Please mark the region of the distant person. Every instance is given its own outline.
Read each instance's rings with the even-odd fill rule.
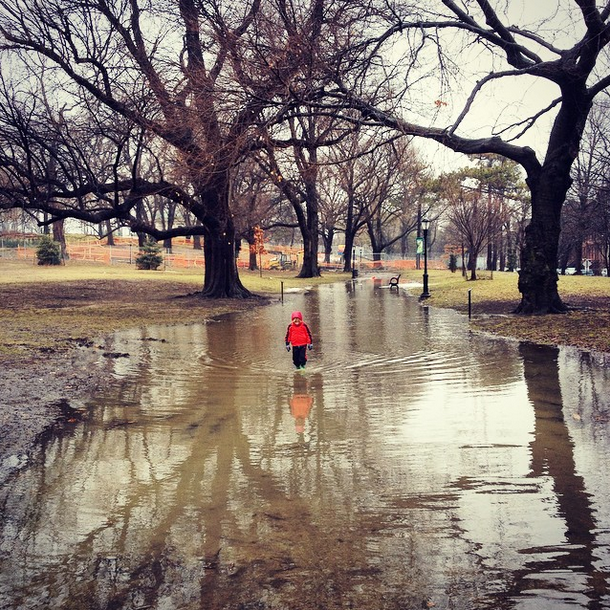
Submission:
[[[286,350],[290,351],[292,345],[292,356],[294,365],[298,369],[304,369],[307,362],[307,349],[311,350],[313,347],[313,339],[309,328],[304,321],[300,311],[294,311],[291,316],[292,322],[288,327],[285,338]]]

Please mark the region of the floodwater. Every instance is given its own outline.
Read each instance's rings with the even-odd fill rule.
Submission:
[[[541,609],[610,608],[610,374],[602,356],[518,344],[471,334],[464,316],[420,305],[416,299],[364,280],[322,287],[307,294],[286,294],[284,302],[197,326],[155,327],[119,334],[104,347],[113,354],[106,388],[91,400],[89,415],[64,431],[42,439],[32,460],[1,489],[0,562],[0,608],[9,609],[299,610],[304,609]],[[284,346],[284,334],[293,309],[302,310],[316,342],[305,372],[295,372]]]

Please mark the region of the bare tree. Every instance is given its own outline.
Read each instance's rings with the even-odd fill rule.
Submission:
[[[475,167],[461,170],[458,174],[464,178],[468,177],[477,181],[481,196],[485,197],[490,210],[489,219],[489,239],[487,245],[487,269],[492,271],[497,269],[498,259],[505,255],[503,242],[505,238],[511,244],[512,236],[509,231],[510,223],[515,209],[515,205],[523,196],[524,184],[520,167],[515,162],[500,156],[492,154],[470,156],[475,163]]]
[[[599,256],[601,264],[600,266],[606,269],[606,274],[610,273],[610,177],[606,177],[597,194],[597,198],[598,202],[596,218],[596,227],[593,233],[594,244]]]
[[[236,227],[238,240],[245,240],[249,247],[249,266],[250,270],[258,269],[257,254],[255,250],[255,229],[266,225],[267,221],[272,217],[276,202],[276,193],[266,174],[254,160],[250,158],[244,161],[236,170],[232,188],[232,210],[236,219]]]
[[[471,280],[477,280],[477,261],[482,248],[493,239],[495,232],[499,231],[499,225],[496,212],[483,194],[482,189],[476,184],[468,185],[461,176],[457,176],[452,193],[449,197],[451,204],[447,211],[449,219],[461,241],[467,247],[468,257],[468,266]]]
[[[559,266],[563,274],[569,263],[573,264],[577,275],[582,274],[585,245],[594,241],[602,243],[608,240],[603,238],[606,213],[604,209],[606,205],[604,197],[600,195],[610,170],[610,157],[608,153],[608,121],[606,115],[607,110],[599,104],[590,115],[579,155],[574,164],[572,172],[573,182],[568,194],[562,219],[562,229],[559,253]]]
[[[190,187],[187,191],[159,175],[154,182],[141,177],[138,157],[129,169],[117,166],[117,179],[104,183],[95,175],[73,177],[52,193],[54,199],[79,200],[79,206],[65,207],[26,198],[22,203],[32,209],[43,209],[54,219],[73,217],[96,223],[117,217],[129,224],[132,230],[163,239],[200,232],[204,237],[205,273],[202,295],[208,297],[249,297],[239,278],[235,258],[235,230],[229,204],[231,170],[250,146],[251,128],[260,122],[265,105],[273,97],[275,84],[260,78],[258,63],[263,59],[249,54],[247,36],[258,15],[261,2],[255,0],[240,7],[187,0],[166,3],[157,10],[146,3],[133,2],[116,4],[86,0],[77,4],[62,0],[42,3],[26,0],[18,2],[0,2],[0,30],[4,57],[17,64],[23,74],[27,66],[52,65],[56,95],[81,113],[102,108],[110,123],[126,121],[145,131],[148,137],[164,142],[174,148]],[[185,207],[199,221],[194,225],[163,229],[137,213],[138,206],[149,196],[161,197]],[[114,200],[104,196],[114,192]],[[20,86],[28,86],[25,77]]]
[[[397,151],[402,150],[406,155],[406,150],[399,144],[394,148],[396,137],[383,132],[373,133],[362,130],[355,130],[335,145],[329,152],[330,171],[344,209],[344,217],[342,221],[342,229],[345,234],[344,261],[344,271],[351,271],[353,264],[352,257],[356,236],[370,224],[376,226],[380,237],[385,241],[382,233],[388,220],[394,220],[402,215],[398,212],[404,191],[392,192],[398,176],[397,168],[403,161]],[[397,200],[390,205],[386,200],[396,194]],[[385,214],[380,210],[386,203]],[[397,240],[405,231],[400,230]],[[373,236],[377,235],[373,226]]]
[[[367,4],[348,0],[302,0],[294,2],[279,0],[277,16],[271,18],[267,27],[271,29],[265,40],[275,40],[273,53],[257,44],[258,49],[269,56],[268,65],[269,73],[285,86],[285,107],[280,111],[284,122],[261,129],[266,155],[261,162],[284,196],[291,204],[302,236],[304,253],[299,277],[311,277],[319,275],[318,250],[322,201],[321,168],[334,161],[332,151],[360,127],[361,119],[344,107],[342,112],[327,108],[322,102],[324,88],[333,81],[337,73],[345,71],[361,71],[360,56],[350,51],[351,44],[360,39],[371,23]],[[333,225],[327,213],[323,230],[327,250],[334,231]]]
[[[73,217],[97,223],[116,217],[129,224],[132,230],[163,239],[199,233],[204,236],[205,276],[202,295],[210,297],[242,297],[250,295],[239,280],[235,259],[235,229],[230,199],[232,171],[245,155],[268,144],[265,140],[271,125],[291,119],[292,127],[299,125],[302,146],[296,160],[303,179],[305,216],[296,215],[306,242],[302,276],[316,275],[318,230],[315,147],[311,125],[319,111],[312,107],[318,92],[341,61],[340,45],[349,37],[354,16],[342,17],[349,0],[330,3],[324,0],[266,3],[256,0],[242,2],[176,0],[158,5],[135,1],[117,4],[88,0],[78,3],[56,0],[43,4],[30,0],[0,1],[0,30],[5,57],[25,59],[21,66],[52,65],[57,97],[67,98],[72,108],[91,109],[94,104],[104,108],[111,123],[117,116],[146,131],[147,136],[172,147],[189,187],[160,175],[155,181],[141,179],[138,162],[111,184],[100,184],[100,179],[77,180],[79,195],[114,191],[121,204],[82,206],[77,210],[44,205],[51,218]],[[181,226],[153,222],[140,213],[146,197],[164,197],[169,205],[180,204],[196,219]],[[74,198],[76,187],[53,195],[67,199]]]
[[[610,108],[610,95],[606,92],[598,102],[598,111],[592,116],[591,125],[591,130],[598,134],[599,140],[595,140],[598,145],[595,152],[596,159],[595,164],[598,169],[596,182],[597,188],[596,196],[597,204],[594,208],[593,228],[591,235],[593,244],[601,262],[600,267],[606,268],[606,273],[610,273],[610,138],[608,112]],[[603,273],[601,268],[598,273]]]
[[[421,187],[426,177],[426,167],[418,158],[412,146],[406,139],[402,139],[385,144],[377,149],[373,155],[369,180],[375,182],[375,200],[370,202],[370,211],[366,223],[368,235],[373,251],[373,260],[380,260],[383,252],[410,234],[420,226],[422,214],[423,192]]]
[[[259,162],[281,193],[292,205],[303,242],[303,259],[299,277],[315,277],[320,275],[318,260],[318,252],[320,229],[320,210],[322,206],[321,185],[321,168],[330,162],[325,152],[339,142],[345,137],[344,130],[339,130],[332,119],[320,115],[308,108],[296,108],[288,118],[289,133],[282,137],[271,138],[268,133],[265,154],[259,156]]]
[[[335,168],[331,165],[326,165],[321,168],[320,192],[321,196],[319,209],[320,223],[320,234],[323,242],[324,250],[324,263],[331,263],[331,257],[335,235],[343,229],[346,212],[346,199],[336,179],[336,175]]]
[[[343,258],[345,272],[353,270],[355,261],[352,260],[355,240],[359,232],[365,227],[369,212],[369,180],[371,176],[369,169],[368,155],[372,150],[369,138],[358,132],[354,132],[346,139],[334,147],[329,153],[331,161],[336,162],[328,168],[332,173],[339,199],[343,199],[345,212],[342,223],[345,240]]]
[[[393,127],[402,133],[435,141],[455,151],[468,154],[493,153],[509,158],[524,167],[532,199],[532,219],[526,230],[518,284],[522,299],[516,312],[525,313],[562,312],[566,309],[558,293],[556,268],[562,206],[571,182],[570,171],[578,152],[585,123],[595,97],[610,85],[610,73],[605,53],[610,39],[610,4],[601,7],[591,0],[562,1],[544,6],[545,21],[536,20],[541,8],[538,4],[477,0],[466,3],[443,0],[439,2],[418,2],[380,6],[378,25],[385,18],[388,27],[374,30],[368,46],[361,44],[352,47],[353,54],[360,53],[364,67],[366,50],[370,59],[367,71],[336,74],[334,90],[328,89],[329,98],[358,109],[367,122]],[[510,104],[503,104],[497,90],[502,81],[510,81],[510,88],[502,92],[529,91],[525,100],[535,107],[531,112],[524,110],[517,117],[509,115]],[[542,161],[531,146],[519,142],[521,137],[544,120],[550,121]],[[495,116],[482,120],[482,99],[488,93],[495,102]],[[557,95],[553,100],[528,85],[545,82],[555,88]],[[393,105],[376,97],[382,91],[394,90]],[[397,61],[396,52],[400,40],[406,49],[405,58]],[[485,123],[493,126],[487,134],[478,135]],[[438,112],[425,112],[425,105],[435,105]],[[537,145],[546,137],[543,130],[537,134]],[[415,99],[416,93],[423,93],[423,98]],[[421,114],[428,116],[430,120],[421,120]]]

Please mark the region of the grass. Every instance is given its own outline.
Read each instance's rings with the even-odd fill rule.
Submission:
[[[464,278],[459,272],[451,273],[447,271],[429,270],[429,289],[431,296],[430,304],[441,307],[457,308],[467,312],[468,300],[468,290],[472,292],[472,300],[489,306],[495,304],[508,312],[514,309],[519,303],[521,298],[517,285],[518,277],[517,273],[494,272],[493,277],[490,271],[479,272],[481,280],[471,281]],[[572,275],[559,277],[559,292],[567,303],[596,298],[610,299],[610,278]],[[401,281],[422,282],[422,272],[409,270],[401,276]]]
[[[242,300],[205,300],[192,295],[202,287],[203,273],[201,269],[168,270],[155,272],[138,270],[131,266],[123,265],[112,266],[70,262],[64,266],[42,267],[31,263],[0,259],[0,363],[10,363],[22,366],[55,353],[68,353],[75,345],[88,344],[113,331],[153,324],[197,323],[221,315],[254,307],[267,301],[254,299]],[[268,296],[279,296],[283,286],[284,290],[303,289],[313,285],[348,278],[343,274],[329,274],[322,278],[303,280],[285,272],[254,272],[244,271],[240,275],[245,286],[251,291]]]
[[[34,263],[0,258],[0,284],[72,282],[93,280],[163,282],[175,282],[190,285],[193,290],[199,290],[203,283],[203,272],[201,268],[178,269],[166,269],[153,272],[137,270],[134,265],[119,264],[111,265],[78,262],[73,260],[62,266],[40,266]],[[258,271],[240,270],[240,277],[245,287],[256,293],[280,294],[282,282],[285,289],[297,288],[333,282],[351,277],[349,274],[329,273],[320,278],[304,279],[295,278],[294,272],[268,271]]]
[[[43,267],[30,263],[0,259],[0,362],[25,362],[56,351],[67,351],[76,344],[89,341],[116,330],[150,324],[167,324],[200,322],[226,313],[247,309],[266,301],[252,300],[230,300],[212,301],[186,296],[200,290],[203,278],[201,269],[168,270],[155,272],[137,270],[133,266],[119,265],[110,266],[72,262],[60,267]],[[610,278],[573,276],[560,277],[559,293],[571,309],[566,315],[516,316],[512,313],[520,300],[515,273],[483,273],[477,282],[467,281],[458,273],[430,269],[428,305],[468,312],[468,295],[470,290],[472,305],[471,327],[476,330],[543,344],[566,345],[610,353]],[[282,290],[305,289],[310,286],[349,279],[349,274],[326,272],[322,278],[297,279],[292,272],[260,272],[241,271],[240,276],[245,286],[254,293],[278,296]],[[400,284],[416,296],[421,292],[422,271],[407,271],[402,274]],[[391,276],[389,271],[377,275]]]
[[[552,345],[568,345],[603,352],[610,352],[610,278],[583,276],[560,276],[558,285],[560,295],[570,310],[564,315],[517,316],[512,313],[521,300],[517,285],[518,277],[516,273],[493,272],[493,280],[490,272],[482,272],[479,281],[467,281],[459,272],[454,274],[447,271],[430,270],[429,275],[429,291],[432,295],[426,302],[431,306],[455,309],[464,313],[468,313],[468,294],[470,290],[473,315],[471,325],[475,329],[517,339]],[[421,286],[411,289],[413,294],[421,293],[422,271],[407,271],[401,278],[401,282],[416,282]]]

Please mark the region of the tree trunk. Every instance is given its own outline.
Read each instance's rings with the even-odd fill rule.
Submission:
[[[462,261],[461,267],[462,275],[465,279],[467,275],[466,259],[466,255],[465,246],[463,242],[462,241],[461,248],[461,263]]]
[[[317,230],[311,231],[311,212],[307,213],[307,225],[306,230],[302,232],[304,253],[302,266],[300,272],[297,277],[302,278],[311,278],[320,276],[320,270],[317,259],[318,243],[318,235]],[[317,224],[317,212],[316,214],[316,226]]]
[[[348,272],[352,271],[355,267],[355,262],[353,259],[354,237],[355,237],[352,231],[346,232],[345,236],[344,255],[344,266],[343,271]]]
[[[477,281],[477,276],[476,271],[479,252],[473,250],[472,245],[469,251],[469,266],[471,274],[469,279],[472,281]]]
[[[354,204],[353,199],[350,195],[347,210],[345,232],[344,257],[344,263],[343,272],[349,272],[353,270],[355,261],[352,260],[352,253],[355,237],[355,233],[353,208]]]
[[[250,246],[249,253],[249,269],[250,271],[254,271],[258,270],[257,252],[253,246]]]
[[[307,198],[306,205],[306,218],[305,227],[301,226],[301,230],[303,239],[304,254],[302,267],[297,277],[302,278],[311,278],[320,276],[320,269],[318,263],[319,221],[317,190],[315,184],[315,179],[311,179],[306,185]]]
[[[574,257],[575,275],[582,275],[583,273],[582,268],[583,270],[583,242],[580,235],[578,240],[574,247]]]
[[[521,255],[521,269],[519,273],[518,287],[522,297],[521,302],[515,313],[532,314],[562,313],[567,310],[559,295],[557,287],[558,279],[557,270],[561,208],[568,188],[552,183],[555,181],[543,176],[539,185],[531,187],[532,195],[532,219],[525,231],[524,245]]]
[[[499,271],[505,271],[509,265],[507,259],[511,249],[510,226],[507,222],[507,224],[504,231],[503,229],[500,239],[499,252]],[[504,236],[507,236],[505,241]],[[508,269],[511,271],[513,269]]]
[[[203,289],[200,296],[207,298],[247,298],[253,295],[242,285],[238,273],[235,255],[234,237],[229,238],[222,234],[211,233],[204,235],[204,256],[205,272]]]
[[[53,240],[60,244],[61,252],[61,259],[66,260],[69,258],[66,245],[65,234],[64,220],[60,220],[52,223]]]
[[[104,223],[105,229],[104,231],[106,235],[107,243],[108,246],[115,246],[114,233],[112,230],[111,222],[109,220]]]
[[[559,296],[557,268],[562,206],[571,183],[570,169],[579,152],[580,141],[591,105],[584,83],[572,83],[562,89],[563,100],[561,108],[554,122],[543,166],[536,173],[528,172],[527,183],[531,191],[532,217],[530,225],[526,228],[519,275],[518,287],[523,297],[515,313],[531,314],[564,313],[567,309]]]
[[[205,298],[247,298],[253,295],[243,285],[240,280],[237,266],[235,229],[229,207],[229,181],[227,176],[219,175],[218,180],[207,188],[202,194],[201,199],[206,204],[200,209],[205,215],[213,211],[212,217],[215,221],[206,223],[206,230],[203,243],[205,276],[201,296]]]
[[[250,271],[258,270],[257,251],[254,229],[253,227],[247,230],[245,238],[248,245],[248,251],[249,263],[248,267]]]
[[[377,234],[375,231],[371,220],[369,219],[366,224],[370,243],[372,249],[373,261],[379,261],[381,249],[378,242],[377,238]]]
[[[323,240],[324,248],[324,262],[328,264],[331,262],[331,258],[333,242],[334,238],[334,230],[332,227],[324,231],[322,236]]]

